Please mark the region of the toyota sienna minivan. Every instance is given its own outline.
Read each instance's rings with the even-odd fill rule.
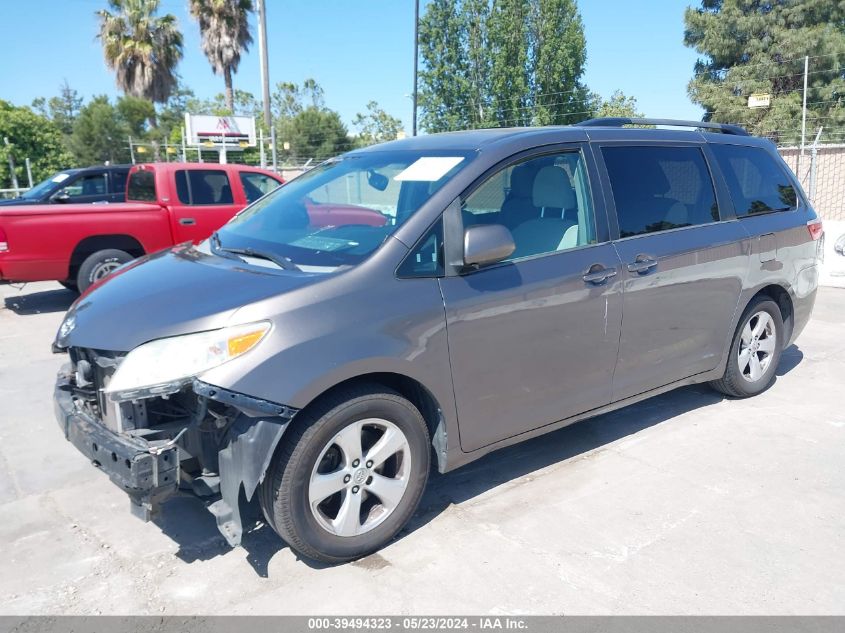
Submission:
[[[69,355],[55,388],[55,413],[67,439],[129,495],[133,512],[148,521],[165,499],[179,492],[202,498],[227,541],[235,547],[259,514],[298,554],[331,563],[359,558],[387,544],[415,512],[431,468],[448,472],[491,451],[684,385],[705,382],[732,398],[757,395],[772,384],[782,351],[805,328],[815,300],[822,227],[799,185],[770,142],[731,125],[640,119],[596,119],[571,127],[477,130],[404,139],[354,151],[322,164],[254,202],[202,244],[185,244],[126,264],[73,303],[57,334],[53,350]],[[348,211],[352,206],[383,215],[384,223],[349,224],[350,213],[338,213],[338,221],[311,225],[309,209]]]

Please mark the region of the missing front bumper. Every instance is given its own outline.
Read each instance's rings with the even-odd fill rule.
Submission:
[[[98,468],[107,474],[111,480],[130,496],[132,512],[146,521],[150,520],[160,502],[174,494],[178,489],[180,474],[179,447],[175,445],[152,450],[145,441],[117,434],[75,407],[70,393],[65,389],[60,375],[54,394],[54,408],[57,421],[65,437]]]
[[[222,417],[207,420],[212,428],[204,429],[200,419],[187,424],[168,441],[149,442],[142,437],[114,431],[74,402],[73,372],[66,366],[59,374],[54,394],[56,418],[66,438],[97,467],[105,472],[111,480],[130,496],[132,513],[147,522],[154,517],[161,503],[181,490],[200,497],[215,517],[219,530],[231,546],[239,545],[242,537],[241,496],[249,503],[265,474],[280,439],[297,410],[286,406],[234,392],[195,380],[190,390],[201,402],[216,401],[232,414],[225,426],[215,426]],[[214,442],[211,456],[200,448],[209,442]],[[212,489],[203,485],[211,481],[216,483]]]

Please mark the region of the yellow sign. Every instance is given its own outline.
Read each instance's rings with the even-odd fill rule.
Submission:
[[[759,93],[749,95],[748,100],[748,108],[765,108],[770,106],[771,94]]]
[[[138,146],[135,150],[139,153],[146,153],[147,151],[147,149],[146,148],[142,146]]]
[[[206,141],[202,143],[203,146],[208,147],[213,147],[216,145],[211,141]]]
[[[167,147],[166,149],[166,153],[169,154],[176,154],[177,152],[176,148],[171,147]]]
[[[248,141],[241,141],[240,140],[239,145],[241,148],[245,148],[249,146],[249,145]]]

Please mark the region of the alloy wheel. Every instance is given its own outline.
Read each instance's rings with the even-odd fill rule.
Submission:
[[[310,478],[308,492],[309,506],[319,525],[332,534],[342,537],[353,537],[370,531],[383,522],[398,506],[408,486],[411,470],[411,453],[407,438],[397,426],[388,420],[369,418],[348,425],[335,435],[321,451]]]

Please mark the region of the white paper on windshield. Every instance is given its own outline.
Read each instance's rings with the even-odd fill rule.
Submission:
[[[463,157],[421,157],[404,170],[395,176],[393,180],[400,181],[417,181],[430,182],[437,181],[463,160]]]
[[[52,182],[56,183],[60,183],[67,179],[69,176],[69,174],[61,173],[55,176],[52,180]]]

